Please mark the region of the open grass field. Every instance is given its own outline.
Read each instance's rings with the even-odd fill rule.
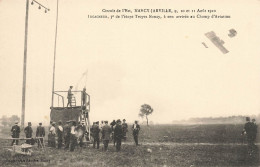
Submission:
[[[82,149],[78,148],[73,152],[55,149],[46,147],[44,151],[35,147],[33,150],[34,152],[32,156],[20,156],[18,155],[13,157],[4,147],[10,145],[10,141],[0,140],[0,162],[1,166],[70,166],[74,167],[81,166],[149,166],[186,166],[190,167],[209,166],[260,166],[259,159],[258,148],[255,154],[250,156],[247,152],[247,145],[244,137],[240,135],[244,125],[155,125],[147,127],[142,125],[139,137],[141,145],[137,147],[134,145],[130,130],[129,129],[127,142],[123,144],[120,152],[116,152],[114,145],[109,145],[109,149],[106,153],[102,149],[102,144],[100,150],[93,149],[91,145]]]

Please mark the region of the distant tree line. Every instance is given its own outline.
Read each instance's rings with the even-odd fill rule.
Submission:
[[[5,126],[3,127],[10,126],[15,125],[13,124],[17,121],[20,122],[20,117],[16,116],[18,115],[13,115],[10,117],[5,116],[7,115],[3,115],[1,119],[0,118],[1,125]]]
[[[240,115],[236,116],[220,117],[206,117],[198,118],[200,117],[191,118],[187,120],[177,121],[172,121],[172,123],[177,123],[175,124],[182,123],[188,123],[193,124],[193,123],[210,124],[243,124],[245,123],[245,119],[246,117],[250,117],[252,119],[256,119],[256,122],[259,123],[260,123],[260,114],[256,115]]]

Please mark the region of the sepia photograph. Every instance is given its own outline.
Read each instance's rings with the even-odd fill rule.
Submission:
[[[1,95],[0,126],[0,166],[7,167],[41,166],[52,167],[60,166],[71,167],[260,167],[260,136],[259,132],[260,116],[260,45],[260,0],[229,0],[225,1],[207,0],[167,0],[163,1],[155,0],[31,0],[0,0],[0,73],[1,77],[0,90]]]

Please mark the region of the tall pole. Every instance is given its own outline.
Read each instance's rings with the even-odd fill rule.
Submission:
[[[23,72],[23,78],[22,95],[22,105],[21,122],[21,126],[22,130],[24,128],[25,112],[25,102],[26,86],[26,72],[27,56],[27,44],[28,28],[28,21],[29,5],[29,0],[27,0],[26,3],[26,9],[25,26],[25,32],[24,49],[24,55]]]
[[[53,76],[52,91],[52,98],[51,107],[53,107],[54,95],[54,91],[55,77],[55,67],[56,53],[56,48],[57,34],[58,19],[58,8],[59,0],[57,0],[57,8],[56,13],[57,11],[56,16],[56,25],[55,36],[54,51],[54,55],[53,70]]]
[[[23,78],[22,95],[22,104],[21,121],[21,126],[22,130],[24,128],[25,112],[25,106],[26,84],[26,74],[27,58],[27,45],[28,29],[28,23],[29,7],[29,0],[26,0],[26,8],[25,25],[25,32],[24,49],[24,55],[23,72]],[[45,13],[51,9],[49,9],[39,3],[35,0],[33,0],[31,4],[33,5],[33,2],[37,2],[35,3],[39,4],[39,8],[40,10],[42,6],[45,10]]]

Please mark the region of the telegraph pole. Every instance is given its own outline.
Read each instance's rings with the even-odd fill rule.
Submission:
[[[29,0],[26,0],[26,8],[25,25],[25,32],[24,49],[24,55],[23,72],[23,78],[22,95],[22,105],[21,122],[21,126],[22,130],[24,128],[25,112],[25,106],[26,84],[26,76],[27,54],[27,45],[28,29],[28,23],[29,7]],[[39,6],[39,8],[40,10],[42,6],[45,10],[45,13],[50,10],[46,7],[37,2],[38,1],[32,0],[31,5],[33,5],[35,1]]]
[[[27,44],[28,28],[28,21],[29,5],[29,0],[27,0],[26,3],[26,8],[25,25],[25,32],[24,49],[24,55],[23,72],[23,78],[22,95],[22,106],[21,123],[21,127],[23,130],[24,126],[25,112],[25,101],[26,85],[26,71],[27,55]]]
[[[52,91],[52,98],[51,107],[53,107],[54,95],[54,91],[55,77],[55,68],[56,54],[56,48],[57,34],[58,20],[58,10],[59,0],[57,0],[57,8],[56,13],[57,11],[56,16],[56,23],[55,36],[54,51],[54,55],[53,70],[53,76]]]

